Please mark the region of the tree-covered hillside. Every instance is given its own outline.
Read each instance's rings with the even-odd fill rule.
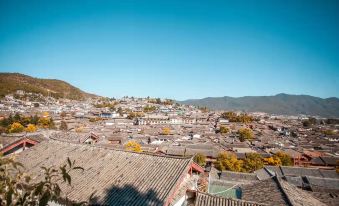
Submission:
[[[45,96],[49,95],[56,98],[64,98],[76,100],[84,99],[93,95],[86,93],[75,87],[63,81],[54,79],[43,79],[35,78],[25,75],[17,73],[0,73],[0,97],[16,92],[18,90],[22,90],[26,92],[39,93]]]

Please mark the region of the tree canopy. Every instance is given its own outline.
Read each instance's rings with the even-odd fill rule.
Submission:
[[[222,125],[221,127],[220,125],[220,132],[221,134],[225,134],[230,132],[230,129],[227,127]]]
[[[34,124],[28,124],[25,130],[27,132],[36,132],[37,128]]]
[[[24,131],[24,127],[21,123],[17,122],[15,122],[11,124],[9,129],[8,132],[11,133],[17,133],[22,132]]]
[[[287,154],[283,152],[277,152],[274,156],[280,159],[282,165],[285,166],[293,166],[293,161],[291,157]]]
[[[206,164],[206,156],[200,153],[198,153],[194,156],[193,161],[195,162],[201,166],[204,167]]]
[[[162,134],[165,135],[170,135],[171,131],[172,130],[168,127],[164,127],[162,130]]]
[[[247,114],[243,113],[242,113],[239,115],[238,116],[235,112],[229,111],[230,112],[225,112],[221,114],[221,117],[225,119],[227,119],[231,122],[235,122],[248,123],[252,122],[254,119],[253,117]]]
[[[260,154],[256,153],[247,153],[243,164],[244,170],[244,171],[249,172],[253,172],[259,169],[263,168],[264,164],[263,160]]]
[[[41,174],[43,177],[40,182],[32,182],[30,176],[22,172],[24,168],[22,164],[13,160],[12,158],[8,158],[0,157],[0,205],[6,205],[10,206],[19,205],[36,205],[43,206],[47,205],[49,201],[56,201],[60,199],[62,195],[62,191],[59,185],[59,180],[66,182],[68,186],[71,186],[71,182],[72,178],[70,174],[71,171],[78,170],[83,171],[83,168],[75,165],[75,161],[71,161],[68,157],[67,162],[58,168],[53,166],[48,168],[46,167],[42,167],[43,174]],[[77,204],[79,205],[86,204],[86,202],[82,202]],[[73,204],[70,202],[66,199],[67,204]]]
[[[254,135],[252,130],[248,128],[240,128],[238,131],[239,136],[239,140],[242,142],[249,139],[249,140],[252,139],[253,139]]]
[[[223,152],[218,155],[217,160],[215,163],[215,167],[220,170],[227,170],[239,172],[244,170],[242,168],[243,166],[243,162],[242,160],[238,160],[236,156],[234,154],[226,152]]]
[[[141,145],[135,141],[128,141],[125,145],[125,150],[130,151],[138,152],[142,152]]]

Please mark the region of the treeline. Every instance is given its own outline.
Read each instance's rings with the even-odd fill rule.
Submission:
[[[136,118],[143,117],[145,116],[143,112],[129,112],[127,117],[128,119],[132,119]]]
[[[246,158],[243,160],[238,159],[235,154],[225,152],[218,154],[217,160],[215,163],[215,167],[220,170],[228,170],[238,172],[253,172],[264,167],[264,165],[272,165],[276,166],[280,165],[285,166],[289,166],[293,165],[293,162],[290,156],[285,153],[281,152],[279,152],[271,157],[267,158],[263,158],[260,154],[256,153],[250,153],[246,154]]]
[[[252,129],[244,127],[243,128],[239,128],[236,134],[238,135],[240,141],[243,142],[246,140],[252,140],[254,138],[254,134]],[[226,134],[230,132],[231,132],[231,130],[230,128],[223,125],[221,125],[219,130],[216,131],[217,133]]]
[[[242,160],[238,159],[236,155],[232,153],[228,152],[221,152],[218,156],[216,161],[214,162],[214,166],[221,171],[225,170],[239,172],[249,172],[247,173],[253,172],[264,167],[264,165],[283,166],[292,166],[293,162],[292,158],[287,154],[283,152],[279,152],[272,156],[273,157],[263,158],[259,153],[250,153],[246,154],[246,158]],[[202,166],[206,166],[206,157],[202,154],[198,154],[194,157],[194,161],[198,164]]]
[[[77,100],[81,100],[88,95],[77,88],[63,81],[51,79],[40,79],[17,73],[0,73],[0,97],[3,97],[8,94],[14,94],[17,90],[21,90],[27,93],[43,94],[41,95],[45,96],[49,96],[53,97],[57,99],[61,98],[65,98]]]
[[[248,123],[252,123],[250,122],[254,121],[254,118],[253,117],[247,114],[243,113],[242,113],[239,115],[238,115],[234,112],[225,112],[221,114],[221,118],[227,119],[231,122],[235,122]]]
[[[17,112],[14,116],[10,115],[6,118],[3,118],[0,122],[0,133],[16,133],[25,131],[30,132],[35,132],[37,128],[37,127],[54,129],[55,128],[55,124],[54,123],[53,118],[49,117],[48,113],[47,113],[42,117],[36,116],[38,115],[30,116],[22,116],[18,113]]]
[[[157,99],[150,99],[149,98],[148,103],[160,104],[165,105],[170,105],[174,104],[174,100],[168,99],[163,100],[163,101],[159,98],[155,98]]]
[[[147,113],[148,112],[152,112],[156,110],[157,108],[154,106],[150,106],[148,105],[144,107],[143,110],[143,111]]]
[[[322,125],[327,124],[331,124],[331,125],[335,124],[339,124],[339,119],[317,119],[313,117],[309,117],[309,118],[302,121],[303,126],[306,127],[310,127],[310,126],[322,124]]]
[[[116,102],[110,103],[112,102],[101,102],[103,103],[95,104],[94,107],[99,108],[108,108],[113,111],[115,111],[115,107],[117,104]]]

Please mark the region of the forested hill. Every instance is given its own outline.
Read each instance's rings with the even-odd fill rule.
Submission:
[[[18,90],[22,90],[26,92],[39,93],[45,96],[49,95],[56,98],[64,98],[76,100],[79,100],[94,96],[96,96],[85,92],[73,86],[66,82],[60,80],[52,79],[44,79],[36,78],[26,75],[18,73],[0,73],[0,97],[16,92]]]
[[[299,95],[279,94],[274,96],[248,96],[235,98],[226,96],[224,97],[210,97],[202,99],[194,99],[183,101],[178,102],[184,104],[189,104],[203,107],[207,107],[214,110],[232,110],[254,112],[264,112],[272,114],[297,115],[302,114],[307,115],[327,117],[332,117],[339,118],[339,99],[334,97],[324,99],[316,97],[305,95]]]

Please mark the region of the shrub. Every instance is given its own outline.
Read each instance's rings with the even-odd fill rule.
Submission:
[[[206,164],[206,156],[200,153],[198,153],[194,156],[193,161],[195,162],[201,166],[204,167]]]
[[[10,125],[10,127],[8,131],[10,132],[8,133],[19,133],[24,131],[24,126],[18,122],[14,122],[14,123]]]

